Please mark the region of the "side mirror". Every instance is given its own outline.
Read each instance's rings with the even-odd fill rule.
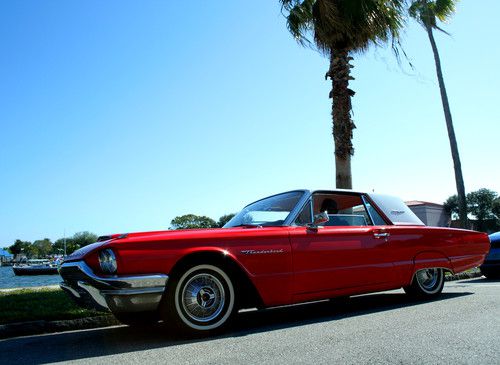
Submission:
[[[317,229],[318,225],[325,223],[329,221],[329,217],[327,212],[325,210],[324,212],[320,212],[319,214],[314,215],[313,219],[313,223],[308,225],[308,228]]]

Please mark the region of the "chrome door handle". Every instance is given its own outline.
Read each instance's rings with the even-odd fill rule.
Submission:
[[[390,237],[390,233],[386,232],[382,232],[380,233],[375,233],[373,234],[376,239],[382,238],[386,238]]]

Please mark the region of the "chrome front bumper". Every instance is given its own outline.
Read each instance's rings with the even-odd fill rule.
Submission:
[[[157,309],[168,280],[168,276],[163,274],[131,276],[123,276],[103,277],[95,275],[91,268],[84,261],[64,262],[58,270],[64,281],[60,285],[61,288],[70,294],[73,299],[81,306],[94,309],[115,312],[132,312],[153,311]]]

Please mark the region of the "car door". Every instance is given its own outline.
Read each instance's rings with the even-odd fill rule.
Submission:
[[[295,295],[374,286],[396,282],[391,255],[388,248],[389,244],[389,237],[383,227],[366,226],[364,227],[318,227],[318,229],[312,229],[305,227],[295,227],[290,230],[290,238],[292,250],[293,270],[293,290]]]
[[[292,253],[294,276],[293,290],[295,295],[361,288],[374,288],[387,287],[396,282],[398,275],[392,270],[394,265],[393,245],[391,241],[389,229],[385,221],[373,208],[368,200],[358,193],[317,191],[312,195],[310,200],[305,204],[290,230],[290,238]],[[325,226],[312,226],[305,222],[311,222],[315,213],[327,213],[329,220],[324,222]]]

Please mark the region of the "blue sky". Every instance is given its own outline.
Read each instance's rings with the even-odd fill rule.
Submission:
[[[261,197],[294,188],[335,188],[330,112],[329,85],[323,78],[329,62],[318,53],[298,46],[288,32],[277,1],[188,2],[154,1],[10,1],[0,2],[0,129],[0,247],[11,245],[15,239],[32,240],[45,237],[56,239],[85,229],[99,234],[166,229],[174,216],[189,213],[211,216],[215,219]],[[353,188],[393,194],[408,200],[416,199],[441,202],[455,192],[454,174],[431,50],[425,32],[412,22],[403,37],[404,47],[416,69],[412,70],[404,60],[398,65],[389,49],[378,48],[357,56],[353,64],[354,118],[357,128],[354,135]],[[467,192],[484,187],[500,192],[500,173],[498,167],[499,108],[499,57],[497,15],[500,10],[499,1],[483,0],[480,8],[472,0],[462,0],[455,18],[443,27],[453,35],[436,34],[456,130]]]

